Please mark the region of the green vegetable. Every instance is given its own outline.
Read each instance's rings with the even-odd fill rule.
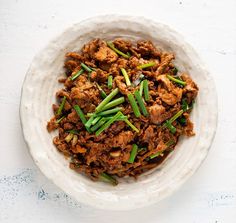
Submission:
[[[172,123],[183,114],[184,111],[181,109],[181,110],[177,112],[174,116],[169,119],[169,122]]]
[[[182,100],[182,105],[181,105],[184,112],[187,112],[185,111],[189,110],[189,106],[187,102],[186,98]]]
[[[90,72],[94,71],[86,65],[87,64],[81,63],[81,67],[85,70],[90,73]]]
[[[148,84],[148,80],[144,80],[143,82],[144,96],[145,101],[149,101],[149,93]]]
[[[116,99],[112,101],[111,101],[104,106],[102,110],[103,111],[116,106],[123,103],[125,100],[125,98],[123,97],[121,97]]]
[[[176,75],[177,75],[178,71],[178,70],[175,66],[172,70],[173,74]]]
[[[79,131],[77,130],[71,129],[73,130],[67,130],[66,132],[78,135],[79,133]]]
[[[58,116],[61,115],[63,109],[66,101],[66,96],[64,96],[58,109],[57,114]]]
[[[73,81],[81,75],[84,71],[84,69],[80,69],[78,72],[73,75],[70,79]]]
[[[103,107],[108,103],[110,102],[112,98],[116,96],[118,94],[119,90],[118,88],[117,88],[113,90],[103,101],[99,104],[95,110],[96,112],[97,113],[101,111],[102,111]]]
[[[68,143],[71,141],[74,135],[71,133],[70,133],[65,137],[65,141]]]
[[[141,97],[142,97],[143,91],[143,80],[140,84],[139,92]]]
[[[85,124],[85,127],[90,128],[90,126],[91,126],[93,121],[95,117],[95,115],[91,116]]]
[[[121,107],[118,107],[108,110],[97,113],[97,116],[103,116],[111,114],[116,113],[119,111],[123,110],[122,109]]]
[[[66,116],[62,116],[60,119],[56,120],[56,123],[59,124],[65,117]]]
[[[123,114],[120,112],[116,112],[118,113],[114,116],[100,127],[96,132],[95,135],[97,136],[111,125],[111,124],[117,120],[117,118],[118,118]]]
[[[111,75],[109,75],[108,78],[108,88],[111,89],[112,87],[113,76]]]
[[[121,71],[125,79],[127,87],[128,86],[132,85],[131,84],[129,77],[125,69],[123,68],[121,68]]]
[[[171,139],[166,143],[164,144],[168,147],[167,148],[174,144],[175,144],[175,140]]]
[[[131,129],[132,129],[138,133],[139,132],[139,128],[138,130],[128,119],[123,120],[125,121],[127,125],[129,125]]]
[[[118,54],[122,56],[127,59],[131,56],[127,54],[129,53],[126,54],[116,48],[112,42],[107,42],[107,45],[114,51]]]
[[[172,81],[181,85],[184,86],[186,85],[186,82],[183,81],[173,77],[174,76],[168,75],[167,74],[167,78]]]
[[[106,173],[102,173],[99,175],[99,179],[102,181],[112,184],[114,186],[116,186],[118,183],[118,181],[113,177]]]
[[[94,118],[93,122],[92,120],[92,125],[94,125],[102,118],[100,117],[95,117],[97,118]]]
[[[178,117],[178,122],[183,126],[185,126],[187,123],[187,121],[185,117],[180,117],[179,119]]]
[[[106,122],[105,118],[101,118],[92,128],[91,126],[91,131],[94,132],[95,131],[100,127]]]
[[[134,145],[133,143],[132,148],[128,162],[129,163],[133,163],[137,154],[138,148],[138,147],[135,143]]]
[[[148,116],[148,112],[143,101],[143,99],[140,95],[139,91],[137,89],[134,93],[135,96],[141,110],[144,116]]]
[[[74,108],[81,120],[84,125],[85,125],[87,121],[83,112],[79,106],[78,105],[74,105]]]
[[[157,64],[154,62],[151,62],[137,66],[138,69],[143,69],[154,66]]]
[[[107,97],[107,94],[105,92],[97,82],[96,81],[96,85],[99,90],[100,94],[103,99]]]
[[[127,116],[123,115],[119,117],[119,119],[118,117],[116,121],[125,121],[127,118]],[[106,121],[111,119],[113,116],[107,116],[103,118],[105,119],[103,120],[107,120]]]
[[[176,128],[172,125],[170,121],[166,121],[165,125],[171,132],[173,135],[176,131]]]
[[[149,158],[152,159],[160,155],[165,151],[163,150],[161,151],[160,151],[156,153],[151,155]],[[165,144],[167,148],[176,143],[175,142],[173,139],[172,139],[171,139]]]
[[[130,93],[126,96],[128,96],[128,99],[130,103],[134,113],[136,117],[140,117],[141,115],[140,111],[139,110],[138,106],[132,94]]]
[[[160,155],[161,155],[163,151],[160,151],[156,153],[149,156],[151,157],[148,158],[152,159],[155,158]]]

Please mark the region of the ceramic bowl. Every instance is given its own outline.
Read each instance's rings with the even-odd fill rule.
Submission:
[[[205,158],[210,147],[215,134],[217,122],[217,97],[214,82],[196,53],[190,45],[186,43],[181,35],[166,25],[139,17],[109,15],[92,18],[81,22],[72,26],[65,31],[51,42],[34,58],[25,78],[22,90],[20,113],[24,137],[28,145],[31,154],[35,162],[44,174],[60,188],[80,202],[103,209],[118,210],[126,210],[138,208],[155,203],[170,195],[180,187],[197,169]],[[58,133],[48,133],[46,127],[47,121],[53,116],[51,106],[55,101],[55,92],[64,86],[58,83],[58,78],[64,74],[63,65],[66,52],[79,50],[86,43],[94,38],[99,38],[109,40],[116,37],[124,37],[133,40],[142,39],[151,40],[155,45],[160,47],[167,51],[173,51],[176,56],[175,65],[182,71],[187,71],[193,79],[198,85],[200,90],[191,117],[195,127],[196,136],[188,138],[181,138],[176,148],[159,167],[141,176],[136,180],[129,178],[120,179],[119,185],[115,187],[101,182],[94,182],[82,175],[77,173],[69,168],[69,161],[60,153],[56,149],[52,142],[53,137]]]

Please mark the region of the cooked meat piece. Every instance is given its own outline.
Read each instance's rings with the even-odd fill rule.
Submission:
[[[186,96],[187,100],[188,103],[190,104],[196,97],[198,93],[198,88],[195,82],[193,82],[193,80],[186,74],[184,72],[181,76],[182,80],[186,82],[186,85],[183,90],[183,94]]]
[[[182,92],[183,90],[181,88],[177,87],[173,84],[171,82],[166,76],[167,75],[161,75],[156,79],[162,83],[162,85],[158,85],[158,92],[161,99],[163,101],[167,104],[169,105],[173,105],[181,101],[182,97]]]
[[[171,113],[170,112],[166,112],[166,108],[164,106],[156,104],[153,105],[149,107],[150,121],[155,124],[159,124],[171,117]]]
[[[194,136],[193,125],[190,119],[191,108],[182,114],[180,112],[185,101],[192,107],[198,92],[198,87],[188,74],[183,73],[178,77],[187,83],[182,87],[174,80],[170,80],[166,74],[175,76],[174,54],[160,50],[150,41],[142,40],[134,44],[129,40],[118,38],[113,41],[114,47],[129,56],[126,58],[107,46],[106,42],[100,39],[94,39],[84,45],[81,51],[75,52],[68,52],[64,63],[65,71],[65,76],[59,79],[59,83],[63,84],[64,88],[58,90],[56,94],[57,103],[52,106],[54,116],[47,124],[48,131],[58,130],[58,135],[53,139],[53,143],[60,152],[70,158],[70,168],[81,174],[85,174],[92,180],[96,181],[101,179],[102,174],[109,174],[119,177],[131,176],[136,178],[141,174],[159,165],[175,147],[181,135],[188,136]],[[107,114],[96,111],[101,102],[105,103],[107,99],[103,99],[118,87],[118,92],[109,102],[109,108],[101,107]],[[126,80],[121,72],[121,68],[126,69],[131,85],[127,87]],[[82,62],[92,70],[85,69],[77,78],[71,78],[82,69]],[[142,79],[148,80],[148,88],[141,91]],[[156,65],[140,69],[139,65],[147,64],[147,63],[154,61]],[[130,93],[135,96],[132,107],[127,97]],[[122,114],[117,120],[113,119],[120,107]],[[141,100],[135,93],[136,89],[142,93]],[[141,115],[136,117],[133,109],[139,110]],[[108,75],[113,77],[112,83],[108,85]],[[176,120],[170,119],[177,114],[181,114]],[[145,97],[147,90],[149,94],[149,101]],[[172,126],[167,126],[167,119]],[[144,116],[146,107],[148,115]],[[117,184],[114,178],[111,183]],[[138,149],[135,155],[136,144]],[[141,101],[143,99],[145,109]],[[65,95],[66,100],[62,102]]]
[[[118,58],[117,54],[112,50],[104,44],[102,44],[99,48],[97,52],[94,53],[94,59],[95,59],[101,62],[105,62],[110,63],[115,62]]]
[[[129,50],[132,45],[130,41],[121,39],[122,38],[118,38],[114,40],[113,43],[115,46],[117,48],[123,52],[125,52],[125,54],[128,50],[129,52]]]

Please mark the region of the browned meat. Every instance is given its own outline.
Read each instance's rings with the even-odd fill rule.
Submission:
[[[174,148],[181,135],[194,136],[193,125],[190,119],[190,114],[193,104],[198,92],[198,88],[195,82],[185,73],[177,77],[186,83],[183,87],[178,84],[167,75],[175,76],[174,53],[165,52],[155,47],[151,41],[141,40],[135,46],[131,41],[118,38],[113,41],[114,46],[128,56],[128,58],[117,53],[107,46],[106,42],[100,39],[95,39],[84,45],[80,52],[68,52],[64,63],[65,71],[65,76],[59,79],[59,83],[63,84],[64,88],[59,90],[56,94],[57,103],[52,106],[54,117],[46,124],[49,132],[57,129],[58,135],[53,139],[53,143],[60,152],[71,159],[69,167],[79,173],[83,173],[93,180],[99,180],[102,173],[110,174],[116,177],[132,176],[136,178],[140,174],[158,166]],[[99,135],[98,130],[104,127],[103,119],[107,124],[116,113],[105,114],[97,113],[96,108],[104,98],[104,93],[108,95],[117,87],[119,92],[112,100],[124,97],[124,102],[110,109],[120,107],[123,116],[109,125]],[[140,117],[136,117],[127,96],[140,89],[142,78],[148,80],[149,100],[144,100],[144,92],[142,97],[149,115],[145,116],[139,104],[137,104],[141,113]],[[186,110],[182,115],[171,123],[176,131],[171,130],[166,124],[174,115],[179,113],[186,102],[191,109]],[[125,69],[132,84],[127,86],[125,78],[121,72],[121,68]],[[92,70],[86,69],[75,79],[74,77],[83,66],[82,62]],[[133,160],[131,156],[134,144],[138,145],[138,150]],[[141,69],[139,65],[147,64],[154,61],[155,65]],[[108,86],[108,75],[113,77],[112,86]],[[84,115],[78,114],[75,105],[79,106]],[[102,124],[97,129],[93,129],[99,124]]]

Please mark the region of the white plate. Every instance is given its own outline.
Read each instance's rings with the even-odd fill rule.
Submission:
[[[197,169],[205,158],[207,154],[215,134],[217,122],[217,97],[214,82],[212,78],[204,67],[196,53],[183,39],[183,37],[165,25],[158,23],[139,17],[135,17],[109,15],[92,18],[72,26],[55,39],[33,59],[32,63],[26,75],[22,90],[20,113],[24,136],[29,148],[31,154],[35,162],[44,174],[67,193],[79,201],[102,209],[121,210],[125,210],[137,208],[152,204],[170,195],[186,181]],[[53,116],[51,106],[55,101],[55,92],[64,86],[56,81],[64,73],[63,66],[65,52],[79,50],[83,45],[93,38],[112,39],[116,37],[127,37],[134,40],[139,39],[147,39],[152,41],[155,45],[159,46],[168,51],[173,51],[176,55],[176,64],[179,69],[183,71],[187,71],[198,85],[200,89],[191,117],[195,125],[196,136],[188,138],[181,138],[175,151],[169,155],[167,159],[156,169],[147,173],[140,177],[138,181],[130,179],[122,179],[120,184],[115,187],[99,182],[94,182],[70,169],[68,166],[68,161],[60,154],[52,143],[52,138],[58,133],[56,132],[49,134],[46,129],[46,123]]]

